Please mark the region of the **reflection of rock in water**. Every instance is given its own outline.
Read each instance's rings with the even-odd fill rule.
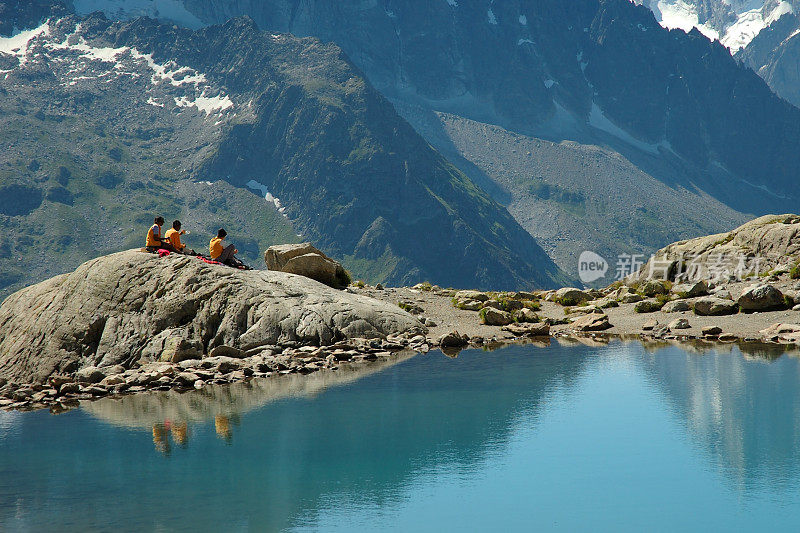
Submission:
[[[149,430],[153,428],[155,442],[156,426],[166,423],[170,426],[162,431],[174,431],[176,423],[199,423],[214,419],[219,435],[230,434],[230,418],[280,399],[290,397],[312,397],[328,388],[349,383],[404,361],[413,356],[412,352],[403,352],[384,360],[379,360],[371,363],[343,364],[335,371],[324,370],[308,375],[292,374],[225,385],[209,386],[199,390],[182,393],[175,391],[150,392],[83,403],[82,408],[97,418],[116,425]]]
[[[74,497],[48,500],[40,529],[50,522],[84,524],[87,516],[100,520],[110,518],[100,510],[113,508],[113,522],[134,530],[174,529],[279,531],[310,523],[320,511],[353,504],[389,509],[416,478],[435,471],[472,472],[490,455],[503,453],[516,428],[536,425],[538,415],[551,398],[574,387],[595,350],[581,346],[569,349],[539,350],[519,345],[492,352],[465,350],[455,361],[435,352],[410,358],[395,366],[396,359],[382,365],[360,366],[351,373],[333,373],[326,382],[321,373],[299,379],[257,381],[248,390],[243,386],[224,388],[213,394],[155,394],[129,397],[117,402],[104,399],[68,416],[70,436],[80,433],[75,446],[60,456],[59,468],[47,468],[27,481],[23,508],[41,508],[40,495],[50,495],[55,487],[68,487],[82,476],[91,478],[95,490]],[[157,426],[158,438],[170,438],[172,457],[168,462],[156,458],[149,444],[152,421],[162,425],[165,417],[181,418],[188,420],[188,453],[177,453],[175,435]],[[148,428],[138,436],[88,419],[84,412],[126,427]],[[226,447],[213,435],[232,431],[232,445]],[[125,501],[118,501],[120,487],[124,487]],[[335,386],[362,377],[352,386]],[[272,401],[289,396],[300,396],[289,401]],[[327,388],[317,399],[306,399]],[[235,414],[242,412],[238,428]]]
[[[716,346],[732,354],[706,350],[702,356],[686,352],[686,346],[682,345],[683,350],[668,348],[658,352],[654,357],[640,359],[650,375],[661,385],[687,425],[689,431],[710,454],[716,457],[736,483],[747,486],[766,480],[773,484],[792,479],[800,473],[800,425],[795,423],[800,417],[800,361],[794,356],[785,356],[775,361],[775,351],[767,345],[744,345],[740,348],[732,344]],[[739,353],[747,349],[750,354]]]

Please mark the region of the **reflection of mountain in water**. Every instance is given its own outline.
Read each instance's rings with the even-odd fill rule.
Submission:
[[[785,356],[771,362],[772,352],[755,353],[763,358],[739,357],[739,348],[732,348],[732,354],[711,351],[699,356],[671,346],[659,352],[653,357],[640,359],[648,375],[662,387],[680,415],[685,419],[689,431],[735,482],[748,488],[765,482],[773,486],[798,476],[800,472],[800,366],[800,360],[792,356]]]
[[[489,353],[468,350],[452,361],[436,353],[412,358],[347,386],[331,388],[315,398],[282,399],[241,415],[229,447],[214,437],[214,423],[191,426],[188,446],[167,458],[153,452],[149,439],[142,439],[142,431],[120,431],[95,423],[81,411],[56,418],[69,420],[71,434],[79,433],[79,443],[64,443],[75,448],[64,463],[14,489],[20,495],[51,494],[54,487],[69,486],[72,494],[81,487],[71,487],[71,479],[90,476],[93,484],[87,495],[59,505],[57,498],[35,514],[41,524],[27,524],[34,529],[49,519],[82,521],[113,506],[114,519],[131,528],[179,527],[209,530],[238,529],[275,530],[288,527],[300,519],[313,519],[318,509],[339,503],[390,504],[417,475],[437,469],[471,470],[491,453],[502,450],[521,414],[535,415],[554,387],[572,388],[592,350],[588,348],[536,350],[513,347]],[[133,423],[138,406],[110,402],[91,409],[105,420],[119,420],[128,426],[146,427],[152,420],[149,406],[139,422]],[[260,405],[281,395],[254,387],[237,389],[234,401],[245,407]],[[189,412],[219,414],[203,402],[217,403],[219,398],[190,393],[179,398]],[[47,435],[50,425],[40,424],[38,439],[64,439],[63,435]],[[16,451],[18,455],[36,454],[36,450]],[[37,469],[29,464],[22,471]],[[191,511],[202,506],[202,514]]]

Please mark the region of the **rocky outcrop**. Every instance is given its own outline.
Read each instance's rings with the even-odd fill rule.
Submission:
[[[335,290],[305,277],[273,271],[243,271],[206,263],[194,257],[173,255],[163,258],[133,249],[86,262],[72,273],[59,276],[17,292],[6,299],[0,307],[0,378],[23,383],[42,381],[52,374],[72,374],[88,367],[106,367],[120,364],[127,369],[143,362],[177,358],[198,357],[212,353],[254,353],[266,345],[325,345],[350,338],[381,338],[391,334],[417,334],[426,330],[419,321],[396,306],[369,298]]]
[[[278,271],[300,275],[310,278],[335,288],[344,288],[349,285],[350,279],[348,274],[341,264],[329,257],[309,243],[287,244],[271,246],[265,252],[264,259],[268,269],[272,271]]]
[[[800,257],[800,215],[764,215],[729,232],[676,242],[658,251],[629,281],[643,281],[652,278],[675,280],[688,279],[694,281],[713,279],[740,279],[765,273],[780,267],[788,270]]]

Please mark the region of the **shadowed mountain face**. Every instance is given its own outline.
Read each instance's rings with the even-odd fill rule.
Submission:
[[[184,0],[186,7],[205,20],[215,21],[244,11],[263,27],[336,41],[368,75],[378,89],[401,98],[419,98],[442,110],[449,108],[473,119],[493,119],[500,125],[524,132],[540,132],[562,107],[577,119],[578,126],[600,121],[599,113],[642,143],[673,152],[703,168],[715,162],[726,167],[734,175],[781,192],[797,193],[790,169],[800,168],[800,154],[788,148],[800,137],[799,112],[775,97],[757,76],[737,64],[723,46],[710,42],[698,32],[687,33],[662,29],[649,10],[625,0],[535,0],[492,3],[476,0],[419,3],[387,0],[373,3],[284,0],[255,5],[219,0]],[[755,132],[747,126],[756,119],[772,127]]]
[[[189,244],[204,250],[209,234],[222,224],[235,231],[231,239],[251,262],[258,261],[259,251],[275,241],[311,239],[334,256],[341,257],[356,277],[398,284],[430,280],[444,285],[513,288],[553,285],[569,281],[510,214],[432,149],[363,78],[336,45],[259,31],[250,19],[239,19],[195,32],[145,19],[114,23],[95,16],[62,18],[0,41],[2,119],[13,149],[0,156],[0,172],[7,195],[26,199],[0,203],[3,225],[12,229],[5,286],[14,286],[72,266],[89,255],[140,243],[154,212],[191,221],[199,236]],[[89,225],[114,229],[88,232],[89,247],[75,241],[74,229]],[[37,257],[54,258],[45,270]],[[33,227],[24,238],[12,235]]]
[[[596,248],[610,256],[624,252],[649,253],[675,239],[728,230],[754,215],[788,209],[799,195],[794,177],[800,166],[800,154],[793,148],[800,139],[800,112],[772,94],[759,77],[733,60],[728,50],[695,30],[689,33],[661,28],[650,10],[626,0],[518,0],[507,2],[472,0],[421,2],[394,0],[336,2],[287,0],[255,3],[229,0],[182,0],[185,8],[204,23],[217,23],[245,13],[266,30],[313,36],[337,43],[408,121],[451,161],[500,202],[511,206],[512,215],[540,242],[563,269],[573,270],[580,250]],[[526,149],[535,158],[549,158],[559,151],[567,160],[578,160],[583,171],[575,173],[561,165],[542,164],[525,176],[526,163],[498,156],[496,146],[506,144],[506,131],[534,141],[555,141],[554,149],[542,154]],[[429,126],[439,112],[502,129]],[[697,213],[712,212],[712,216],[687,216],[668,207],[676,202]],[[638,174],[641,194],[619,184]],[[561,141],[601,147],[590,155]],[[609,226],[605,220],[618,218],[622,212],[628,227]],[[609,190],[598,199],[597,189]],[[542,198],[541,191],[557,191]],[[588,236],[603,234],[599,242]],[[724,20],[721,10],[712,16]],[[568,238],[560,231],[569,226]],[[509,173],[517,183],[509,185]]]

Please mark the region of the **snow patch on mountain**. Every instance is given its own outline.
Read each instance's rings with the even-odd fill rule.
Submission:
[[[615,124],[604,114],[602,110],[597,104],[593,102],[588,122],[590,126],[603,131],[645,152],[656,155],[659,154],[659,148],[660,144],[650,144],[635,138],[626,131]]]
[[[187,10],[182,0],[73,0],[74,8],[77,13],[83,15],[98,11],[103,12],[108,18],[124,20],[145,16],[151,18],[170,21],[191,29],[196,29],[204,26],[201,20]]]
[[[0,53],[17,57],[19,62],[19,66],[23,66],[27,60],[27,54],[31,41],[41,36],[48,36],[50,32],[49,24],[45,23],[37,28],[19,32],[9,37],[0,37]],[[3,74],[11,70],[0,70]]]
[[[174,98],[176,107],[196,107],[199,111],[204,112],[207,116],[216,113],[229,109],[234,105],[228,96],[219,95],[211,97],[206,96],[202,94],[193,99],[185,96]]]
[[[229,96],[209,83],[205,75],[187,66],[182,66],[171,60],[162,63],[155,61],[151,55],[130,47],[108,47],[91,45],[82,34],[82,27],[78,23],[72,32],[64,34],[59,38],[51,35],[52,28],[46,23],[37,28],[18,33],[11,37],[0,38],[0,54],[13,55],[19,60],[13,69],[0,70],[0,74],[8,75],[28,68],[30,64],[47,63],[63,86],[71,87],[83,82],[102,80],[107,83],[123,77],[136,78],[144,77],[150,83],[143,89],[147,94],[147,104],[159,107],[195,107],[207,117],[213,114],[222,114],[234,107],[234,103]]]
[[[721,40],[722,44],[729,48],[734,53],[742,48],[746,47],[761,30],[767,27],[785,14],[793,13],[793,8],[788,2],[782,1],[771,11],[765,17],[763,13],[763,9],[756,9],[744,12],[738,16],[737,22],[732,25],[726,30],[725,35]]]
[[[252,179],[246,183],[246,186],[251,189],[256,190],[261,192],[267,202],[274,205],[275,209],[285,217],[288,218],[285,212],[286,208],[282,205],[280,200],[269,192],[268,188],[264,185]]]
[[[655,13],[660,16],[659,23],[663,26],[669,29],[680,29],[688,32],[695,27],[705,35],[711,39],[719,39],[719,33],[714,29],[706,25],[699,22],[698,11],[696,6],[682,0],[662,0],[656,3]]]
[[[680,29],[687,32],[695,28],[712,40],[718,40],[733,53],[747,46],[760,31],[784,15],[794,11],[791,3],[785,0],[778,1],[762,0],[710,0],[710,4],[699,0],[630,0],[635,3],[649,6],[662,26],[671,29]],[[709,5],[719,13],[725,13],[726,15],[702,21],[700,13],[707,13]]]

